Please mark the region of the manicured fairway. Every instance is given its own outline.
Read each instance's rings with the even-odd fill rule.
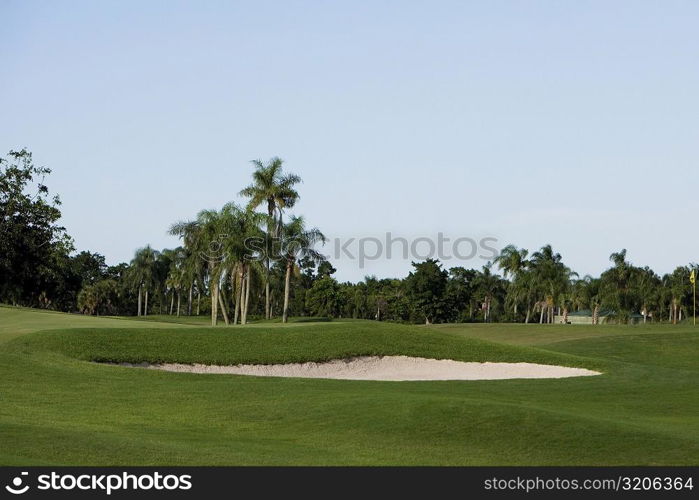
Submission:
[[[699,333],[690,326],[590,327],[570,325],[453,325],[428,328],[360,321],[253,325],[249,327],[207,328],[152,321],[82,317],[0,307],[0,463],[4,465],[37,464],[449,464],[572,464],[699,464]],[[605,372],[601,376],[564,379],[452,382],[369,382],[184,374],[100,365],[91,360],[228,363],[320,360],[361,354],[401,354],[472,361],[527,361],[586,367]]]

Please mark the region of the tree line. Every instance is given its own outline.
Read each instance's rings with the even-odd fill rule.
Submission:
[[[368,319],[417,323],[454,322],[506,322],[539,323],[567,322],[569,314],[587,310],[596,324],[601,316],[621,323],[636,318],[646,321],[677,323],[692,314],[693,300],[690,272],[697,267],[691,263],[661,276],[648,267],[637,267],[627,260],[626,249],[610,254],[610,267],[598,277],[580,276],[564,264],[562,257],[549,244],[534,252],[508,244],[495,259],[479,269],[445,268],[436,259],[413,263],[413,271],[403,279],[366,278],[358,283],[339,282],[333,275],[336,271],[317,249],[326,240],[321,230],[307,225],[305,217],[289,214],[299,200],[299,176],[284,172],[282,159],[253,162],[252,183],[239,192],[246,204],[229,203],[217,210],[203,210],[190,220],[174,222],[168,232],[181,240],[178,248],[157,250],[148,245],[136,251],[132,261],[109,267],[101,254],[84,251],[76,253],[72,240],[60,223],[60,198],[50,196],[45,181],[51,170],[33,165],[31,153],[21,149],[0,160],[0,302],[96,315],[210,315],[211,323],[244,324],[253,319],[287,319],[292,316]]]

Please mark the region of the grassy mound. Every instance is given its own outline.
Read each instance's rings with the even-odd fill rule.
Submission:
[[[483,362],[527,362],[547,364],[599,368],[599,362],[529,347],[504,345],[477,339],[446,336],[423,328],[391,324],[381,325],[364,321],[344,324],[307,325],[303,328],[236,328],[222,329],[200,328],[178,329],[92,329],[47,331],[26,336],[9,344],[8,348],[28,352],[49,351],[86,361],[109,362],[153,363],[170,362],[226,365],[239,364],[270,364],[314,361],[318,362],[360,356],[396,355]]]

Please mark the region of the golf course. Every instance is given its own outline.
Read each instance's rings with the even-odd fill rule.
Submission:
[[[0,461],[1,465],[43,465],[696,465],[699,451],[699,337],[692,324],[669,325],[449,324],[422,326],[362,320],[291,318],[288,323],[260,320],[245,325],[208,327],[209,317],[149,316],[145,318],[98,317],[2,306],[0,312]],[[591,369],[602,373],[596,376],[548,379],[388,382],[177,373],[109,365],[103,363],[196,363],[221,365],[317,362],[361,356],[403,356],[475,362],[535,363]]]

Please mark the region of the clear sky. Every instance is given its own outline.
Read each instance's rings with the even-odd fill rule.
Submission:
[[[631,261],[666,273],[677,265],[699,261],[695,222],[699,206],[696,195],[699,163],[699,1],[357,1],[197,2],[153,1],[71,2],[2,0],[0,4],[0,152],[29,147],[38,163],[54,169],[48,186],[63,198],[63,222],[79,248],[103,253],[111,264],[130,259],[135,249],[148,243],[160,248],[178,244],[165,231],[174,220],[192,218],[200,208],[219,208],[250,181],[250,159],[280,156],[304,179],[298,211],[333,239],[391,234],[395,237],[496,237],[500,247],[510,242],[533,250],[549,242],[580,275],[605,270],[610,252],[626,247]],[[362,267],[347,258],[339,263],[338,278],[356,280],[367,274],[402,276],[410,269],[409,260],[374,260]],[[482,266],[479,259],[448,265]]]

